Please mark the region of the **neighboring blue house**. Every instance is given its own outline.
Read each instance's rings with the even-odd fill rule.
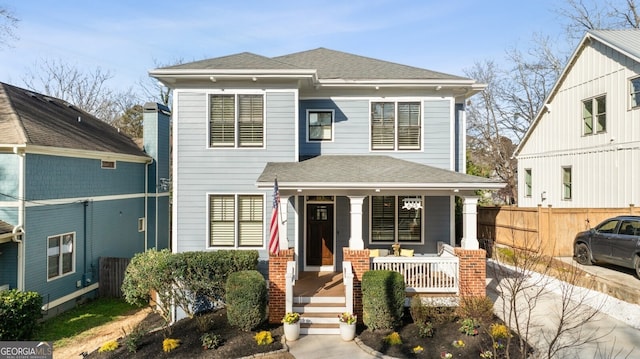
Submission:
[[[475,80],[322,48],[271,58],[247,52],[152,70],[149,74],[173,89],[173,200],[172,249],[176,252],[225,249],[257,249],[265,263],[270,260],[267,249],[274,183],[277,177],[280,194],[279,249],[292,249],[297,272],[342,272],[346,250],[365,250],[376,249],[387,250],[397,241],[408,254],[437,254],[439,241],[455,246],[455,197],[464,201],[462,248],[477,250],[476,221],[477,190],[502,188],[504,184],[465,174],[466,100],[486,87]],[[269,273],[270,282],[278,281],[273,273]],[[270,313],[280,313],[274,307],[270,305]]]
[[[167,248],[169,244],[169,198],[166,183],[169,177],[169,110],[164,106],[151,103],[144,106],[144,149],[140,149],[132,140],[113,127],[64,101],[0,82],[0,287],[39,292],[44,298],[44,309],[55,313],[96,292],[100,275],[98,265],[100,257],[130,257],[149,248]]]

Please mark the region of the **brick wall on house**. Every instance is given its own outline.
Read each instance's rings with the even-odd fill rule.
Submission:
[[[285,314],[285,310],[286,276],[287,262],[294,260],[294,249],[288,249],[286,250],[281,250],[276,254],[270,254],[269,259],[269,323],[280,323]]]
[[[454,249],[455,253],[459,258],[459,273],[460,297],[486,297],[486,252],[482,249],[477,250],[465,249],[457,247]]]
[[[363,312],[361,283],[363,274],[370,269],[370,262],[369,251],[368,249],[360,250],[354,250],[347,248],[343,248],[343,261],[350,261],[352,265],[352,270],[354,275],[353,284],[353,298],[354,312],[358,317],[358,322],[362,323]]]

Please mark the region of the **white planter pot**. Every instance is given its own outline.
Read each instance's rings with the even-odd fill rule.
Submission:
[[[342,340],[346,341],[350,341],[354,339],[355,338],[356,330],[356,325],[354,324],[350,324],[340,322],[340,333]]]
[[[294,341],[298,339],[300,334],[300,322],[296,322],[298,323],[290,324],[285,323],[283,324],[284,330],[284,334],[287,341]]]

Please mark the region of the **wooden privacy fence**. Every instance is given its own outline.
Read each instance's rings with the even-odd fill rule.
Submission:
[[[99,262],[99,273],[100,277],[99,282],[99,293],[100,297],[104,297],[121,298],[122,296],[121,288],[125,273],[125,271],[130,261],[130,258],[100,257]]]
[[[632,206],[621,208],[577,208],[527,207],[497,206],[499,207],[478,207],[478,238],[492,240],[496,243],[552,256],[573,256],[573,241],[577,233],[595,226],[607,218],[619,215],[640,215],[640,210]]]

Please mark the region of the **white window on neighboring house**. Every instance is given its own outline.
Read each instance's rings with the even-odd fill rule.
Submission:
[[[209,196],[209,247],[248,248],[262,248],[264,244],[264,195],[215,195],[213,194]]]
[[[583,134],[586,135],[598,134],[606,131],[606,95],[589,99],[582,101],[583,113]]]
[[[403,243],[410,243],[421,242],[422,230],[422,208],[416,208],[408,209],[404,208],[404,200],[415,198],[407,196],[372,196],[370,199],[371,233],[370,235],[372,243],[390,243],[396,241]]]
[[[572,168],[570,167],[562,167],[562,199],[564,200],[568,200],[572,199]]]
[[[530,168],[526,169],[525,170],[525,197],[531,197],[532,195],[532,171]]]
[[[263,147],[264,143],[264,96],[260,94],[214,94],[209,97],[210,102],[209,119],[209,146],[214,148],[219,147]]]
[[[68,233],[64,234],[47,237],[47,264],[48,272],[47,279],[53,279],[74,272],[74,261],[75,233]]]
[[[421,107],[420,102],[371,102],[371,150],[419,150],[421,147]]]
[[[146,227],[145,222],[146,222],[144,217],[140,217],[142,218],[138,218],[138,232],[144,232]]]
[[[632,109],[635,108],[639,108],[640,106],[640,77],[637,77],[630,79],[630,106]]]
[[[308,136],[308,141],[329,141],[333,140],[333,124],[334,110],[307,110]]]

